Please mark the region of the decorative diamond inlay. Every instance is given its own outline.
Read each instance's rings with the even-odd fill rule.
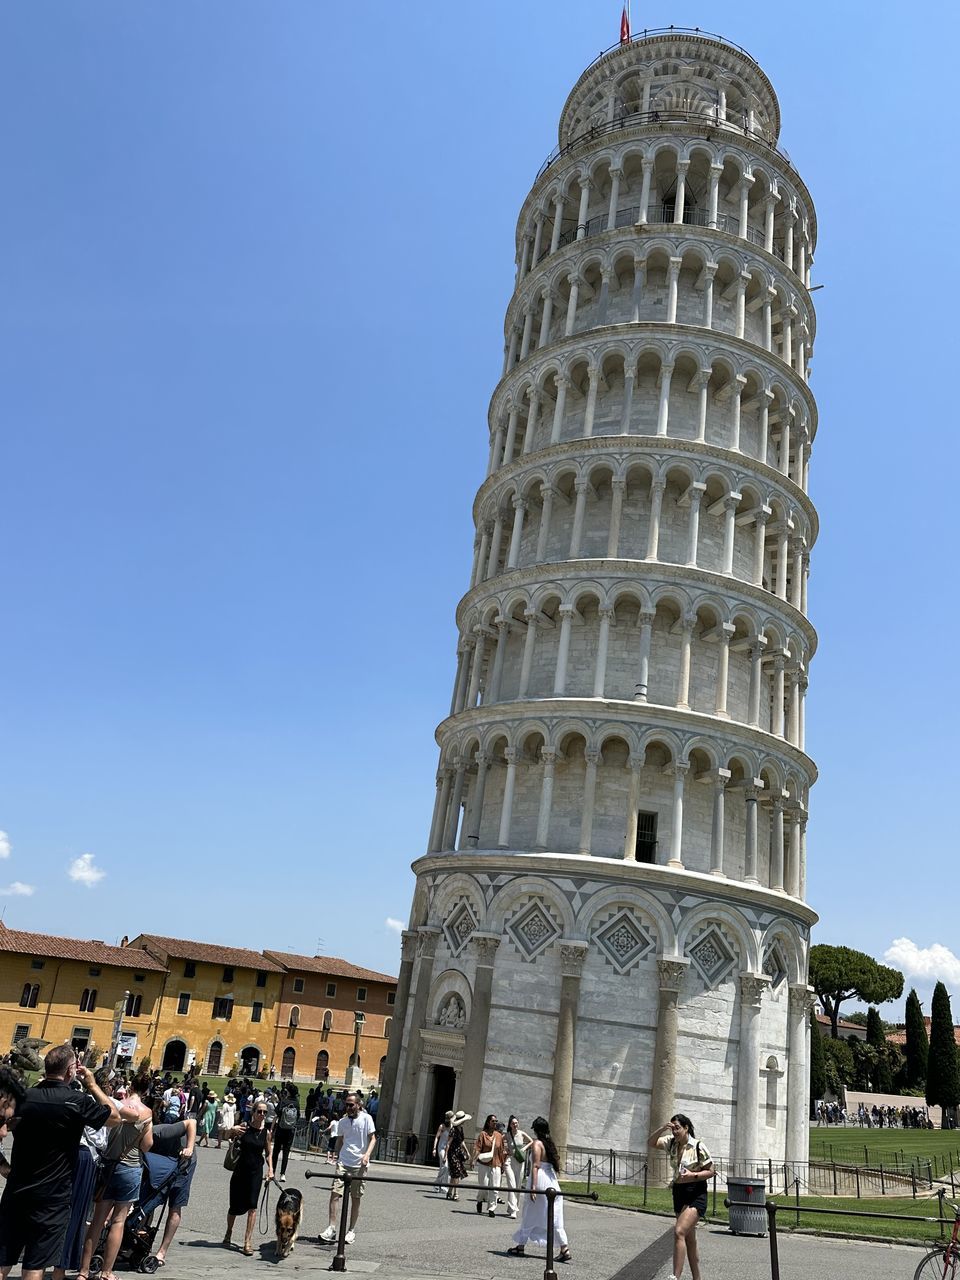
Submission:
[[[652,950],[654,945],[653,941],[642,925],[626,910],[621,910],[594,935],[594,939],[606,958],[619,973],[625,974]]]
[[[783,953],[779,945],[775,943],[767,950],[762,967],[762,972],[771,978],[771,989],[777,989],[787,976],[786,963]]]
[[[448,918],[443,927],[446,940],[452,955],[456,956],[462,951],[472,934],[479,926],[467,899],[463,899],[458,904]]]
[[[717,928],[711,925],[689,950],[689,956],[707,987],[715,987],[727,976],[735,962],[735,956]]]
[[[509,922],[508,929],[511,937],[525,958],[531,960],[560,935],[561,930],[539,901],[534,901]]]

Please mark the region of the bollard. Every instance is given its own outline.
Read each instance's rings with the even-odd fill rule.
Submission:
[[[855,1170],[856,1182],[856,1196],[858,1200],[861,1198],[860,1177],[860,1170],[858,1165]]]
[[[881,1189],[881,1195],[885,1196],[885,1191],[884,1170],[882,1160],[879,1164],[879,1170]]]
[[[645,1160],[643,1170],[643,1205],[645,1208],[647,1204],[648,1184],[648,1165]]]
[[[930,1189],[933,1189],[933,1177],[930,1162],[928,1159],[928,1178]]]
[[[946,1189],[942,1187],[937,1190],[939,1207],[940,1227],[940,1238],[944,1239],[944,1198],[946,1193]]]
[[[351,1190],[352,1180],[351,1175],[344,1173],[344,1188],[342,1202],[337,1244],[337,1251],[330,1268],[333,1272],[346,1272],[345,1251],[345,1238],[351,1202]]]
[[[833,1186],[833,1194],[835,1197],[838,1193],[837,1184],[837,1175],[836,1164],[832,1160]]]
[[[717,1185],[717,1178],[713,1177],[713,1182],[712,1209],[711,1217],[715,1220],[716,1216],[716,1207]]]
[[[770,1194],[774,1193],[772,1169],[772,1158],[768,1157],[768,1183]]]
[[[609,1181],[611,1185],[615,1184],[615,1175],[614,1164],[615,1158],[613,1149],[609,1149]]]
[[[588,1158],[587,1167],[587,1192],[590,1193],[591,1189],[592,1169],[592,1157]]]
[[[915,1170],[911,1169],[912,1187],[912,1194],[914,1199],[918,1198],[917,1197],[917,1187]]]
[[[954,1170],[951,1166],[950,1174],[951,1192],[952,1198],[956,1199],[956,1191],[954,1179]]]
[[[554,1266],[554,1223],[555,1201],[558,1192],[553,1188],[548,1188],[545,1193],[547,1204],[547,1223],[545,1268],[543,1274],[543,1280],[558,1280]]]
[[[770,1254],[771,1280],[780,1280],[779,1258],[778,1247],[776,1218],[777,1204],[772,1201],[767,1201],[766,1206],[768,1221],[768,1233],[770,1244]]]
[[[794,1183],[795,1189],[796,1211],[796,1225],[799,1229],[800,1221],[800,1179],[796,1178]]]

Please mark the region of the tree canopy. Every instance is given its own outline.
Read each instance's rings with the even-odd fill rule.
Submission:
[[[905,1024],[905,1081],[908,1088],[918,1088],[924,1085],[927,1077],[929,1046],[928,1036],[920,1002],[915,989],[911,989],[906,1001]]]
[[[846,947],[819,944],[811,948],[809,965],[810,981],[831,1023],[831,1035],[834,1040],[839,1039],[838,1024],[841,1004],[846,999],[857,998],[869,1004],[879,1004],[901,997],[903,988],[903,975],[899,971],[880,964],[873,958],[864,953]]]
[[[931,1024],[926,1087],[926,1098],[928,1105],[939,1105],[946,1108],[956,1107],[960,1101],[960,1072],[949,996],[943,983],[938,981],[934,990],[931,1009]]]

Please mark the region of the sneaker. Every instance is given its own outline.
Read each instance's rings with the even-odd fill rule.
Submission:
[[[491,1207],[488,1211],[488,1217],[493,1218],[495,1217],[495,1209]]]
[[[513,1220],[517,1220],[517,1211],[512,1211],[508,1213],[508,1218]]]
[[[356,1237],[355,1232],[353,1229],[347,1231],[344,1238],[346,1244],[350,1244],[354,1243]]]
[[[280,1183],[284,1183],[286,1180],[285,1174],[281,1174],[278,1180]]]
[[[319,1240],[330,1243],[336,1240],[337,1236],[337,1228],[330,1224],[319,1236]]]

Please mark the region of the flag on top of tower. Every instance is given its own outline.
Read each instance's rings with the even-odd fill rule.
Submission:
[[[629,0],[625,0],[622,10],[620,29],[620,44],[627,43],[631,40],[630,10]]]

